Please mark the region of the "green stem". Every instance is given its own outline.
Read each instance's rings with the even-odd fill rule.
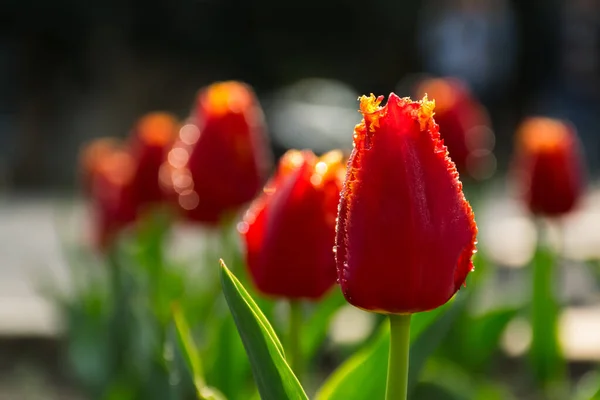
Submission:
[[[548,399],[565,398],[562,392],[566,386],[565,373],[565,366],[558,335],[558,320],[560,312],[560,305],[555,290],[555,286],[562,248],[556,254],[552,253],[548,244],[548,224],[542,224],[548,221],[538,221],[538,232],[539,240],[537,253],[533,260],[532,283],[532,309],[531,313],[532,341],[530,348],[533,370],[536,379],[548,394]]]
[[[302,363],[300,337],[301,339],[301,329],[303,321],[302,314],[302,305],[300,301],[294,300],[289,300],[289,324],[288,341],[289,339],[288,348],[288,361],[290,366],[298,377],[301,373]]]
[[[410,326],[411,314],[389,316],[390,324],[390,344],[387,383],[386,396],[386,400],[406,400],[407,396],[409,361],[410,339]]]
[[[126,360],[124,356],[128,350],[128,346],[126,332],[123,328],[128,319],[128,293],[123,281],[124,276],[118,258],[116,245],[113,245],[109,252],[107,260],[109,269],[110,279],[110,293],[114,301],[111,312],[110,329],[109,335],[110,335],[112,355],[112,363],[111,368],[116,375],[124,373],[126,366]]]

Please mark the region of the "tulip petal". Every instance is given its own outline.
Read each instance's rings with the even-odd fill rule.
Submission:
[[[355,148],[349,161],[347,175],[341,198],[337,232],[337,264],[339,280],[347,300],[353,305],[372,311],[387,313],[409,313],[433,309],[447,302],[463,282],[472,267],[470,259],[475,249],[476,227],[471,209],[464,197],[456,168],[449,158],[433,118],[433,103],[427,101],[415,102],[391,94],[385,107],[373,107],[379,102],[373,97],[361,99],[361,110],[365,112],[363,122],[355,128]]]

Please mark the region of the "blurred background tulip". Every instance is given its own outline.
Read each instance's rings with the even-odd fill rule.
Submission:
[[[95,176],[101,168],[103,158],[109,155],[120,147],[122,147],[122,143],[115,138],[110,138],[106,137],[93,140],[89,143],[80,151],[79,164],[80,181],[84,192],[89,193]]]
[[[82,151],[81,157],[82,169],[82,182],[84,190],[88,192],[91,198],[96,219],[97,243],[102,248],[106,248],[112,239],[120,230],[136,220],[150,208],[166,203],[167,198],[159,181],[159,172],[178,131],[178,122],[170,113],[148,113],[140,119],[132,131],[128,143],[119,143],[118,139],[108,138],[99,139],[88,144]]]
[[[318,157],[311,151],[290,150],[284,154],[274,175],[264,188],[262,193],[252,204],[237,227],[243,237],[245,245],[245,260],[249,275],[258,292],[265,296],[287,300],[289,305],[286,347],[288,362],[296,374],[302,379],[304,364],[304,328],[305,321],[302,300],[320,301],[336,282],[335,262],[333,248],[335,241],[335,229],[340,191],[346,170],[342,151],[335,150]]]
[[[586,176],[583,155],[577,134],[572,125],[560,120],[540,117],[530,117],[522,123],[517,132],[514,165],[517,182],[522,196],[530,211],[534,214],[549,216],[560,216],[572,211],[577,204],[584,192]]]
[[[531,265],[531,298],[530,321],[532,329],[529,356],[530,367],[535,380],[550,399],[568,396],[569,386],[565,364],[563,347],[559,335],[559,318],[565,304],[556,283],[561,278],[565,255],[564,242],[564,219],[568,214],[573,213],[587,189],[585,163],[580,141],[574,127],[566,121],[545,117],[529,117],[522,122],[516,133],[513,166],[513,174],[519,195],[532,215],[537,218],[537,246]],[[557,245],[552,244],[551,229],[556,229]],[[544,221],[544,216],[550,220]]]
[[[105,154],[98,162],[97,169],[93,176],[91,191],[92,212],[95,217],[96,223],[94,230],[96,234],[95,243],[102,249],[106,250],[111,244],[116,235],[124,228],[136,220],[138,209],[137,196],[134,188],[135,164],[134,158],[126,150],[115,150],[109,154]]]
[[[165,162],[179,131],[179,124],[175,116],[167,113],[155,112],[143,116],[136,124],[130,134],[129,145],[136,164],[136,169],[133,183],[140,206],[159,203],[165,200],[165,195],[159,181],[159,172],[161,165]]]
[[[245,239],[247,265],[253,281],[260,292],[266,295],[291,299],[305,299],[318,300],[331,288],[336,279],[333,250],[336,218],[341,185],[345,172],[342,153],[338,151],[330,152],[319,158],[309,151],[290,150],[282,157],[276,174],[265,187],[263,192],[251,206],[238,228]]]
[[[242,83],[232,81],[213,84],[201,90],[198,94],[189,119],[180,130],[179,141],[171,150],[166,168],[167,182],[177,194],[185,216],[191,220],[211,224],[220,223],[227,213],[235,212],[238,208],[252,200],[264,183],[271,167],[271,159],[262,109],[250,87]]]
[[[426,95],[435,102],[435,119],[440,128],[440,133],[452,159],[462,176],[478,180],[489,178],[495,172],[496,164],[495,156],[492,152],[495,144],[495,138],[490,126],[489,118],[484,107],[471,93],[465,83],[455,78],[430,78],[420,81],[415,90],[415,98],[421,98]]]

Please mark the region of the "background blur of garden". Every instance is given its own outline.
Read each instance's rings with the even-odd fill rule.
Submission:
[[[481,249],[500,267],[496,279],[481,300],[481,307],[500,301],[521,302],[525,295],[519,267],[525,265],[534,253],[535,229],[507,180],[516,128],[526,116],[541,115],[569,120],[576,128],[585,152],[590,187],[577,211],[566,217],[562,241],[569,268],[561,270],[561,297],[566,305],[559,329],[567,358],[573,363],[574,374],[600,362],[600,273],[581,261],[600,258],[600,192],[595,184],[600,170],[600,0],[555,0],[540,2],[528,0],[329,1],[305,0],[301,2],[221,0],[126,0],[115,2],[56,0],[50,2],[6,0],[0,15],[0,399],[82,399],[62,355],[64,325],[49,293],[70,291],[72,281],[64,252],[64,242],[85,241],[89,227],[78,177],[78,153],[85,142],[103,136],[126,137],[139,116],[158,109],[186,118],[198,89],[218,80],[244,80],[253,87],[264,109],[272,148],[277,158],[290,148],[309,148],[320,154],[335,148],[351,149],[353,128],[360,120],[357,97],[368,93],[414,95],[414,85],[424,76],[452,76],[463,80],[488,110],[495,139],[492,160],[476,179],[482,191],[476,209]],[[176,232],[180,240],[168,251],[191,263],[204,245],[202,231]],[[518,320],[503,333],[505,354],[523,354],[527,339]],[[361,334],[355,324],[340,324],[334,332],[343,341]]]

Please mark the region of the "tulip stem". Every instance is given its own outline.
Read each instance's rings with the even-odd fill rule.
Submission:
[[[406,314],[402,315],[389,315],[390,325],[390,344],[386,396],[386,400],[406,400],[407,396],[409,361],[410,339],[410,326],[411,314]]]
[[[302,305],[300,301],[296,300],[289,300],[289,328],[288,337],[289,341],[288,346],[288,363],[298,378],[301,373],[301,329],[303,320],[302,313]]]

